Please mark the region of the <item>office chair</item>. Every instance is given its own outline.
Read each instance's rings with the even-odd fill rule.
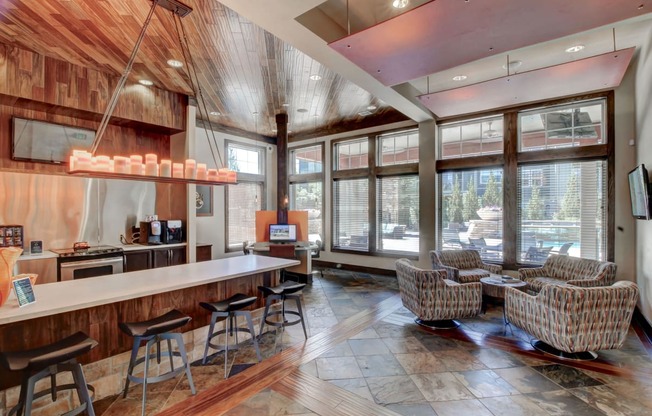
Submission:
[[[312,259],[320,258],[320,253],[324,244],[320,241],[322,240],[316,240],[315,243],[318,247],[315,249],[310,251],[311,260]],[[323,278],[323,272],[321,268],[320,267],[319,271],[322,278]]]

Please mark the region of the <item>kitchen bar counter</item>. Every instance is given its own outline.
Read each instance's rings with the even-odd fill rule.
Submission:
[[[123,249],[123,251],[133,251],[142,250],[157,249],[172,248],[188,246],[186,242],[182,243],[165,244],[155,245],[146,245],[137,243],[131,244],[127,244],[117,245],[115,246]]]
[[[6,304],[0,307],[0,325],[16,322],[118,302],[236,278],[253,274],[267,272],[299,264],[299,261],[261,256],[249,255],[175,266],[68,281],[34,286],[36,302],[19,309],[16,297],[12,294]]]
[[[36,303],[20,308],[14,295],[0,309],[0,351],[22,351],[51,343],[81,330],[98,341],[98,346],[80,358],[82,363],[94,362],[101,370],[92,373],[101,379],[89,376],[89,383],[97,382],[103,390],[98,397],[116,394],[123,379],[126,366],[114,365],[114,357],[122,363],[129,354],[133,340],[119,330],[118,323],[142,321],[159,316],[173,309],[178,309],[193,319],[181,329],[186,335],[187,349],[196,355],[203,351],[206,327],[210,322],[210,315],[198,303],[220,301],[236,293],[243,293],[257,297],[256,303],[249,308],[258,314],[265,305],[265,300],[259,293],[258,287],[279,284],[279,269],[299,264],[297,260],[248,255],[223,259],[41,285],[34,286]],[[0,391],[20,383],[17,373],[9,373],[0,366]]]

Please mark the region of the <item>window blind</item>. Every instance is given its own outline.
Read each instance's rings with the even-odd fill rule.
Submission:
[[[227,248],[230,250],[241,250],[243,241],[255,241],[256,237],[255,222],[255,212],[262,209],[263,189],[263,183],[257,182],[244,182],[240,181],[238,185],[228,185],[226,189],[227,213]]]
[[[377,188],[377,244],[378,250],[415,253],[419,253],[419,181],[418,174],[392,177],[382,177],[378,179]]]
[[[518,211],[517,260],[524,263],[542,264],[550,254],[560,254],[599,260],[606,259],[606,194],[606,161],[599,161],[541,164],[518,166],[518,187],[517,191]]]
[[[364,251],[369,251],[368,231],[369,223],[369,207],[368,200],[369,178],[361,178],[359,179],[344,179],[335,181],[333,185],[333,206],[334,210],[333,215],[333,247]]]
[[[313,242],[318,239],[323,242],[322,229],[323,185],[321,181],[313,181],[315,182],[297,183],[290,185],[290,202],[292,210],[304,210],[308,212],[308,225],[309,241]]]

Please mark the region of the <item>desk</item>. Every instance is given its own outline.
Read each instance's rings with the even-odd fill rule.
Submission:
[[[308,278],[312,273],[311,258],[312,260],[311,251],[319,249],[317,245],[305,242],[301,242],[296,244],[295,245],[295,253],[300,263],[299,265],[286,268],[286,271],[304,276],[308,279]],[[254,253],[266,256],[269,252],[269,243],[263,242],[255,243],[248,245],[247,249],[250,253]]]

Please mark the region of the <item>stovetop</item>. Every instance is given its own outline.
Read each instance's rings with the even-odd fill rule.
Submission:
[[[114,253],[122,253],[123,249],[119,247],[100,245],[102,246],[92,246],[87,248],[79,249],[68,248],[64,249],[51,249],[51,251],[57,254],[61,257],[70,257],[93,256]]]

